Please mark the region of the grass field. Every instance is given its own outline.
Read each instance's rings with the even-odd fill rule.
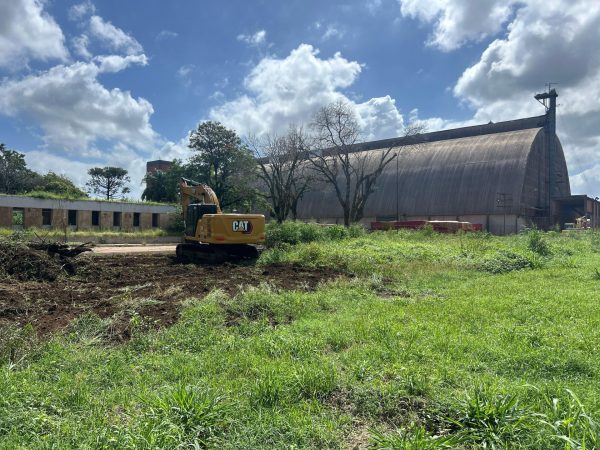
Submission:
[[[471,448],[600,449],[600,233],[531,233],[508,237],[495,237],[483,234],[448,236],[427,231],[408,232],[325,234],[306,230],[262,253],[258,264],[293,263],[313,268],[332,267],[350,275],[322,285],[316,290],[279,291],[268,285],[247,289],[232,298],[217,289],[202,299],[191,298],[177,325],[152,332],[133,326],[133,338],[124,344],[112,345],[103,339],[106,323],[90,315],[80,319],[66,332],[40,342],[29,329],[0,332],[0,448],[207,448],[244,449],[355,448],[404,449]]]

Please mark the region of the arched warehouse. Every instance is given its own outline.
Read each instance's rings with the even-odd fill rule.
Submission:
[[[458,220],[481,224],[485,230],[498,234],[514,233],[525,227],[536,226],[545,229],[570,219],[561,206],[571,196],[568,173],[562,146],[555,132],[555,91],[550,91],[550,104],[545,115],[536,117],[422,134],[416,137],[391,139],[357,144],[352,152],[380,152],[391,147],[397,156],[386,168],[378,180],[376,190],[369,199],[365,208],[363,222],[391,220]],[[323,186],[305,194],[298,207],[298,219],[328,223],[343,223],[343,213],[331,187]]]

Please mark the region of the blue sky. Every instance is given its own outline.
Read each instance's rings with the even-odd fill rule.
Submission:
[[[55,170],[84,185],[87,168],[97,165],[120,165],[131,171],[133,196],[140,195],[145,160],[188,156],[186,134],[203,119],[220,120],[243,135],[285,131],[289,123],[306,123],[319,106],[337,99],[348,100],[355,108],[367,140],[400,135],[405,124],[418,119],[431,130],[542,114],[543,110],[531,97],[549,81],[559,82],[559,135],[566,150],[573,192],[600,196],[600,50],[600,6],[597,1],[486,0],[244,1],[124,1],[0,0],[0,142],[25,153],[30,166],[42,172]]]

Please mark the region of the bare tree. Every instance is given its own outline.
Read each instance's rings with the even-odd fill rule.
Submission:
[[[310,146],[310,138],[302,127],[291,126],[286,134],[282,136],[273,134],[260,138],[252,137],[248,139],[248,145],[253,151],[258,162],[258,177],[263,182],[266,189],[265,198],[270,201],[275,218],[280,223],[287,219],[290,213],[295,220],[298,203],[310,185],[310,179],[306,159],[308,155]]]
[[[344,225],[348,226],[352,223],[358,222],[363,216],[365,206],[369,197],[375,190],[377,180],[387,165],[397,156],[397,152],[393,152],[393,146],[383,150],[359,151],[353,146],[359,142],[361,135],[361,130],[351,105],[342,101],[337,101],[321,108],[315,115],[311,126],[315,133],[316,149],[310,152],[310,161],[319,179],[332,186],[344,214]],[[416,126],[408,126],[406,130],[405,136],[417,134],[422,131],[422,127]]]

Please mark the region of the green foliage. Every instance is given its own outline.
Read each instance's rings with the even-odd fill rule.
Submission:
[[[29,196],[41,198],[52,198],[51,195],[55,195],[60,198],[79,199],[86,198],[89,196],[76,186],[71,180],[64,176],[49,171],[46,175],[41,176],[35,186],[33,191],[28,193]]]
[[[145,175],[144,181],[146,186],[142,194],[142,199],[148,201],[175,203],[179,203],[179,184],[182,177],[190,178],[194,176],[190,169],[189,165],[185,164],[180,159],[176,159],[171,162],[170,168],[165,172],[161,171],[152,172]]]
[[[514,394],[500,394],[489,388],[478,386],[472,394],[467,394],[466,399],[462,401],[457,418],[450,421],[458,428],[457,434],[460,438],[461,443],[482,448],[502,448],[511,443],[521,441],[530,431],[534,425],[532,415],[520,407],[518,397]]]
[[[197,128],[190,134],[189,148],[196,153],[188,161],[187,170],[193,180],[209,185],[214,191],[223,209],[232,209],[249,210],[258,200],[258,195],[254,186],[256,178],[256,164],[252,154],[233,130],[228,129],[218,122],[207,121],[199,124]]]
[[[589,277],[600,264],[600,255],[591,250],[591,233],[543,234],[553,251],[541,265],[497,274],[481,271],[481,262],[504,250],[530,260],[543,257],[529,250],[527,234],[506,237],[434,235],[427,237],[418,232],[394,231],[335,241],[326,239],[271,248],[260,257],[277,255],[281,262],[295,262],[298,272],[311,263],[331,269],[344,267],[360,276],[337,279],[314,289],[290,291],[276,285],[244,290],[233,297],[220,290],[187,298],[179,322],[159,331],[138,329],[131,341],[116,345],[103,340],[110,324],[92,315],[81,317],[63,333],[39,342],[34,328],[0,327],[0,448],[221,448],[225,449],[326,448],[431,449],[519,448],[528,449],[591,449],[599,446],[600,376],[597,285]],[[0,303],[0,322],[11,313],[11,308],[25,308],[21,303]],[[3,297],[14,291],[14,283],[2,283],[0,293]],[[562,265],[564,254],[577,261],[573,268]]]
[[[88,170],[88,175],[90,176],[90,180],[86,183],[90,192],[100,195],[107,200],[111,200],[124,195],[131,191],[127,185],[130,181],[130,177],[128,175],[128,171],[122,168],[108,166],[106,167],[95,167]]]
[[[357,225],[353,225],[349,227],[345,227],[341,225],[321,225],[313,223],[307,223],[291,221],[287,221],[280,224],[275,222],[268,223],[266,230],[266,246],[270,248],[281,246],[322,241],[336,241],[363,236],[366,232],[363,226]]]
[[[173,234],[178,234],[182,233],[185,229],[185,224],[183,216],[182,211],[181,205],[178,205],[175,211],[169,214],[168,224],[165,230]]]
[[[184,447],[204,449],[217,447],[219,442],[231,424],[235,406],[227,398],[216,393],[209,389],[190,386],[181,384],[173,389],[168,390],[165,394],[151,397],[145,401],[146,406],[145,419],[143,428],[130,435],[135,448],[149,444],[149,448],[161,448]]]
[[[561,445],[570,450],[581,449],[596,449],[600,447],[600,424],[586,411],[584,406],[577,396],[569,389],[567,389],[567,398],[559,398],[551,396],[547,394],[543,396],[544,402],[547,412],[540,415],[540,422],[548,427],[556,444]]]
[[[551,254],[550,248],[547,242],[543,236],[543,232],[537,229],[533,229],[527,233],[528,241],[528,248],[533,252],[538,254],[542,256],[547,256]]]
[[[493,255],[483,259],[480,266],[481,270],[496,274],[505,273],[517,270],[529,269],[533,268],[533,264],[531,260],[526,257],[510,251],[498,251]]]
[[[417,426],[410,429],[402,429],[389,433],[378,432],[376,431],[372,432],[372,444],[371,448],[374,450],[424,450],[447,449],[456,448],[457,439],[452,436],[431,436],[423,426]]]
[[[16,194],[28,191],[34,186],[39,175],[27,168],[25,160],[25,155],[16,151],[7,149],[4,144],[0,144],[0,192],[6,194]]]
[[[34,328],[29,324],[22,327],[13,323],[3,324],[0,321],[0,365],[5,365],[12,366],[19,363],[31,353],[37,343],[37,339]]]

